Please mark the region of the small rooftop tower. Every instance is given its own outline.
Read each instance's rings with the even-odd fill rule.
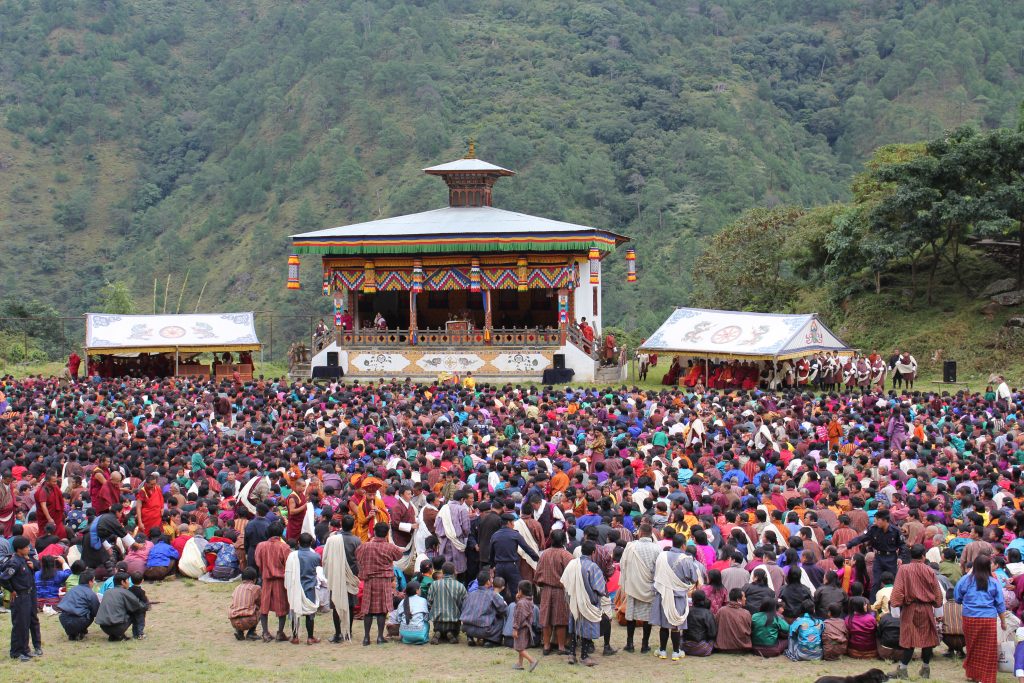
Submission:
[[[492,207],[492,188],[496,180],[503,176],[512,176],[515,172],[476,158],[474,141],[470,140],[467,155],[462,159],[423,169],[426,174],[441,176],[449,187],[449,207]]]

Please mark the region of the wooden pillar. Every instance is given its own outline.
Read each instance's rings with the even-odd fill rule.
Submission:
[[[485,313],[484,320],[484,337],[485,343],[490,343],[493,324],[492,310],[493,302],[490,289],[484,289],[482,293],[484,301],[484,309]]]
[[[361,330],[362,326],[360,318],[359,303],[360,292],[356,290],[350,290],[350,306],[353,313],[354,321],[353,326],[355,331]]]
[[[409,293],[410,316],[409,329],[409,345],[416,345],[417,319],[417,293],[411,290]]]
[[[567,332],[572,321],[571,313],[572,307],[572,292],[566,288],[561,288],[556,290],[558,314],[559,343],[564,346],[566,344]],[[565,320],[562,320],[563,304],[565,300]]]

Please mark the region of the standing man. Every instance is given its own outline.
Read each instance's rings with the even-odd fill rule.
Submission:
[[[72,351],[68,359],[68,368],[70,379],[73,381],[77,380],[78,374],[82,359],[75,351]]]
[[[399,488],[397,501],[394,506],[389,509],[392,538],[393,543],[403,551],[403,560],[415,559],[408,556],[414,553],[413,542],[413,535],[418,527],[416,511],[412,503],[413,493],[411,486],[403,485]]]
[[[290,551],[289,547],[281,536],[284,531],[284,525],[279,521],[274,521],[268,529],[269,536],[268,540],[258,544],[255,551],[255,562],[261,573],[262,583],[260,614],[263,642],[271,642],[275,637],[270,635],[268,627],[268,618],[271,610],[278,616],[277,641],[283,642],[288,640],[284,630],[285,619],[289,611],[288,598],[284,583],[285,568]]]
[[[327,538],[323,552],[323,568],[331,595],[331,603],[335,632],[329,643],[340,643],[350,638],[356,598],[359,586],[358,567],[355,563],[356,549],[362,542],[350,532],[354,526],[354,518],[350,515],[346,515],[339,524],[336,519],[332,519],[331,526],[335,531]]]
[[[304,520],[310,505],[306,496],[307,483],[300,477],[296,479],[294,488],[286,499],[287,515],[286,540],[297,540],[302,532]]]
[[[888,676],[894,679],[908,679],[908,670],[915,648],[921,648],[922,666],[918,675],[926,679],[930,677],[930,664],[934,647],[938,645],[940,640],[933,609],[942,606],[944,597],[933,570],[924,562],[925,548],[921,543],[910,548],[910,563],[903,565],[897,573],[889,605],[900,608],[900,646],[903,650],[903,656],[895,671]]]
[[[620,562],[620,588],[624,591],[626,598],[627,641],[624,650],[629,653],[634,651],[634,638],[637,621],[643,621],[641,654],[650,652],[650,637],[652,628],[650,623],[651,609],[654,598],[654,573],[656,561],[661,549],[652,537],[652,526],[647,522],[643,522],[639,527],[637,540],[629,543],[624,550]]]
[[[314,636],[315,616],[319,607],[316,590],[317,586],[317,568],[321,563],[320,557],[311,548],[315,538],[308,533],[303,532],[299,536],[297,549],[291,553],[286,561],[285,584],[288,595],[289,606],[292,614],[292,644],[299,644],[298,629],[298,620],[300,616],[304,618],[307,636],[306,645],[318,644],[321,640]]]
[[[468,508],[464,503],[466,496],[465,491],[459,490],[454,493],[451,501],[447,503],[440,509],[435,522],[435,532],[440,542],[440,550],[446,560],[452,562],[463,583],[467,583],[465,575],[468,565],[466,551],[471,526]]]
[[[377,644],[383,644],[387,642],[384,637],[385,615],[393,609],[393,594],[394,572],[393,563],[402,558],[402,550],[387,540],[390,526],[387,522],[377,522],[373,529],[373,539],[360,545],[356,551],[356,556],[359,568],[359,577],[363,582],[363,594],[361,604],[361,611],[364,624],[364,633],[363,646],[370,645],[370,626],[375,616],[377,623]]]
[[[544,655],[551,653],[551,636],[554,631],[560,654],[567,654],[566,645],[567,628],[569,623],[569,615],[565,592],[561,579],[566,567],[573,560],[573,556],[565,549],[566,535],[562,529],[556,529],[550,533],[550,547],[541,552],[535,573],[535,580],[540,588],[540,622],[542,629],[542,644]]]
[[[517,516],[513,513],[504,513],[501,517],[504,526],[495,533],[490,540],[490,548],[489,563],[494,569],[494,576],[500,576],[505,579],[509,602],[514,602],[521,576],[519,568],[519,551],[521,550],[536,562],[540,557],[523,538],[521,534],[513,528]]]
[[[889,572],[895,576],[898,570],[900,560],[905,553],[905,545],[900,531],[890,523],[890,515],[888,510],[879,510],[875,516],[874,524],[863,534],[855,537],[848,542],[846,547],[853,548],[865,542],[875,553],[875,559],[873,565],[873,574],[869,599],[873,602],[878,589],[882,587],[881,576],[883,572]],[[839,547],[841,553],[845,548]]]
[[[159,486],[157,474],[153,473],[147,475],[145,483],[136,496],[136,517],[139,521],[140,537],[149,536],[151,529],[161,527],[164,502],[163,495]]]
[[[55,469],[47,470],[44,482],[36,490],[34,496],[37,513],[37,521],[41,529],[52,523],[55,527],[55,534],[60,538],[66,538],[67,534],[64,525],[64,499],[57,480],[58,475]]]
[[[110,457],[104,454],[100,456],[98,463],[90,475],[89,486],[90,503],[97,516],[107,512],[112,506],[114,501],[109,484],[110,476]]]
[[[40,626],[37,613],[35,580],[36,562],[30,558],[31,546],[30,540],[23,536],[17,536],[11,542],[13,553],[14,573],[9,581],[10,595],[10,607],[12,627],[10,645],[10,657],[25,662],[42,655]],[[34,651],[29,649],[30,635]]]
[[[269,509],[266,503],[260,502],[255,505],[255,517],[248,522],[244,528],[243,541],[246,557],[246,567],[257,567],[255,556],[257,546],[269,538],[269,528],[271,523],[267,516]]]
[[[587,539],[582,544],[580,557],[572,560],[567,566],[561,578],[567,596],[570,615],[569,629],[571,636],[569,664],[577,663],[576,653],[578,642],[580,646],[581,663],[588,667],[593,667],[598,663],[590,656],[595,650],[594,639],[599,638],[602,617],[601,598],[605,595],[606,583],[602,570],[591,560],[596,546],[593,540]]]
[[[15,515],[17,508],[17,503],[15,493],[13,487],[13,473],[9,470],[5,470],[0,477],[0,535],[9,538],[13,535],[13,529],[15,522]]]

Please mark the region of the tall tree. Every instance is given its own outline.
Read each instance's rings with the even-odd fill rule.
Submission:
[[[783,276],[784,248],[787,234],[804,213],[799,207],[785,206],[770,209],[754,209],[745,213],[736,221],[711,238],[707,249],[696,261],[694,269],[695,300],[699,305],[732,310],[777,310],[788,301],[791,285]]]

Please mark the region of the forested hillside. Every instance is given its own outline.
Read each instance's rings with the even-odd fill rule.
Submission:
[[[630,329],[652,329],[669,307],[689,301],[690,271],[705,239],[752,206],[811,205],[850,200],[850,180],[878,145],[934,138],[947,128],[969,123],[981,128],[1016,125],[1024,71],[1024,4],[1002,0],[718,0],[631,0],[580,2],[549,0],[282,1],[260,0],[1,0],[0,16],[0,285],[7,300],[75,315],[99,304],[104,283],[123,279],[143,311],[152,306],[153,281],[173,277],[172,301],[188,272],[185,300],[194,302],[204,284],[203,307],[272,310],[285,314],[321,310],[316,263],[305,263],[303,294],[285,294],[285,263],[290,233],[440,206],[445,187],[418,169],[462,155],[467,137],[475,137],[479,156],[519,172],[496,188],[496,206],[619,230],[636,240],[641,281],[627,288],[620,253],[606,269],[608,320]]]

